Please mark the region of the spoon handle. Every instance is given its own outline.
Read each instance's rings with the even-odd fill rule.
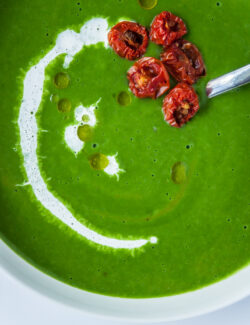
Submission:
[[[241,86],[250,82],[250,64],[247,65],[215,79],[209,81],[206,87],[206,91],[208,98],[211,98],[226,92],[230,90]]]

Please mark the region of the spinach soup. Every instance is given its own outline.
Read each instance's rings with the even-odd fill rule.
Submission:
[[[205,95],[205,84],[212,79],[249,63],[249,20],[250,2],[243,0],[205,1],[163,0],[154,1],[120,0],[54,0],[14,1],[0,1],[1,31],[1,78],[0,85],[1,103],[0,216],[0,236],[14,251],[36,267],[54,278],[84,290],[112,296],[139,298],[167,296],[195,290],[221,280],[249,264],[250,258],[249,175],[249,85],[210,100]],[[135,97],[129,88],[126,74],[134,63],[118,56],[108,44],[108,32],[114,25],[123,20],[136,22],[149,29],[154,17],[163,11],[169,11],[185,20],[188,32],[183,38],[199,46],[208,72],[193,86],[199,97],[200,109],[191,121],[180,128],[171,127],[164,120],[162,109],[163,96],[156,99]],[[144,56],[160,59],[162,47],[150,41]],[[171,89],[177,83],[171,78]]]

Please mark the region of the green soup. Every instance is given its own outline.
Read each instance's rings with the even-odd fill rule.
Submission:
[[[205,96],[205,84],[211,79],[249,63],[249,19],[250,3],[245,0],[204,1],[160,0],[154,8],[145,10],[137,0],[74,0],[33,0],[0,1],[1,58],[0,180],[1,192],[0,237],[21,256],[44,272],[68,284],[89,291],[120,297],[153,297],[177,294],[200,288],[222,279],[248,264],[250,260],[249,209],[249,85],[210,100]],[[164,10],[168,10],[180,16],[186,22],[189,32],[186,38],[196,44],[202,52],[207,69],[207,75],[194,86],[200,98],[200,110],[192,120],[181,129],[175,129],[165,123],[161,109],[163,97],[156,100],[135,98],[129,90],[126,74],[133,62],[120,58],[107,46],[106,31],[121,19],[133,20],[149,28],[154,16]],[[162,49],[151,42],[145,55],[159,58]]]

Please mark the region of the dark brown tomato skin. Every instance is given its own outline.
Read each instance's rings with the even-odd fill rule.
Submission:
[[[203,59],[200,52],[196,46],[190,42],[182,39],[177,41],[171,45],[167,48],[165,50],[161,55],[161,60],[164,64],[169,72],[177,81],[181,82],[185,82],[191,85],[197,81],[201,77],[206,75],[206,71]]]
[[[145,57],[134,63],[134,65],[128,70],[127,77],[129,81],[129,86],[131,90],[136,97],[143,98],[149,97],[154,99],[159,97],[163,94],[169,89],[170,85],[169,76],[164,66],[161,61],[156,59],[152,57]]]
[[[148,33],[145,27],[133,22],[126,21],[122,21],[111,28],[108,34],[108,40],[110,45],[113,49],[120,57],[125,58],[129,60],[134,60],[141,57],[145,52],[148,45]]]
[[[172,89],[164,99],[163,104],[163,111],[165,119],[171,126],[179,128],[193,117],[199,109],[199,100],[197,95],[194,89],[189,85],[185,83],[179,83]]]
[[[170,45],[175,41],[179,39],[187,33],[187,29],[185,24],[181,18],[167,11],[164,11],[155,17],[150,30],[150,39],[157,44],[166,47]]]

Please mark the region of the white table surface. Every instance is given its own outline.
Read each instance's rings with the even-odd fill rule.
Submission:
[[[0,325],[57,325],[76,325],[80,324],[89,325],[126,325],[127,323],[123,322],[113,321],[96,318],[93,316],[86,315],[79,311],[53,301],[28,288],[23,284],[8,276],[0,270]],[[169,322],[166,324],[183,325],[250,325],[250,297],[249,297],[233,305],[219,311],[202,316],[182,321]],[[152,324],[150,325],[156,325],[156,323]]]

